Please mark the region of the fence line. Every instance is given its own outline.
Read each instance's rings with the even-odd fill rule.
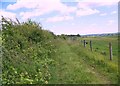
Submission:
[[[84,39],[84,47],[86,47],[86,41]]]
[[[112,60],[112,43],[110,41],[109,46],[109,50],[110,56],[110,60]]]
[[[90,49],[92,52],[92,41],[90,39]]]
[[[112,44],[113,43],[109,42],[109,59],[112,60],[113,59],[112,48]],[[93,51],[92,42],[92,40],[90,40],[89,45],[90,43],[89,47],[90,45],[90,50]],[[84,46],[85,49],[86,45],[88,42],[85,41],[87,40],[83,40]],[[82,43],[82,40],[81,41]]]

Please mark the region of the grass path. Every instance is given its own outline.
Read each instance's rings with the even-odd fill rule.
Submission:
[[[104,76],[101,74],[91,66],[87,64],[86,63],[81,57],[74,52],[73,51],[71,47],[70,48],[69,44],[65,43],[62,43],[61,47],[60,45],[59,47],[57,55],[59,57],[55,57],[57,58],[56,61],[57,63],[56,68],[55,68],[53,73],[54,77],[53,81],[49,82],[52,83],[63,83],[65,84],[70,83],[75,84],[73,83],[83,84],[87,83],[88,85],[88,83],[97,84],[108,84],[111,82],[106,78],[108,77]]]

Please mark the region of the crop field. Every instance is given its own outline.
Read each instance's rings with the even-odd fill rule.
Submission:
[[[119,75],[118,74],[118,37],[88,37],[84,38],[78,36],[76,40],[72,40],[67,37],[62,36],[58,36],[51,32],[46,30],[42,30],[40,26],[36,23],[31,21],[25,22],[27,23],[15,24],[11,24],[14,22],[8,23],[11,21],[3,21],[9,24],[4,25],[2,30],[3,34],[1,39],[0,37],[0,41],[2,41],[2,84],[117,84]],[[109,42],[113,43],[112,44],[113,58],[111,61],[109,58]],[[89,47],[89,43],[90,39],[92,41],[92,45],[93,51],[91,51]],[[86,40],[87,43],[85,48],[82,40]]]

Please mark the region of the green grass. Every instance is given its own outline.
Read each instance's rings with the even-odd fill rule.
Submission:
[[[118,69],[118,65],[113,62],[109,61],[110,60],[106,60],[105,61],[104,56],[101,55],[96,53],[92,53],[92,51],[90,54],[90,52],[86,50],[81,50],[83,51],[79,50],[77,50],[75,51],[79,53],[77,54],[81,56],[81,57],[87,65],[90,65],[92,67],[98,72],[102,75],[103,75],[107,76],[109,80],[110,78],[112,83],[113,82],[116,83],[117,81]],[[112,74],[112,77],[108,77],[110,75],[111,76]]]
[[[37,24],[33,22],[27,22],[20,25],[12,25],[14,26],[7,24],[5,27],[8,29],[4,29],[4,25],[2,30],[3,34],[2,38],[0,38],[0,42],[2,43],[2,54],[2,84],[116,84],[118,80],[118,45],[117,43],[118,41],[116,37],[96,37],[82,38],[78,38],[78,40],[71,40],[66,38],[68,37],[58,37],[49,31],[43,30]],[[92,40],[93,47],[93,51],[91,52],[89,48],[89,44],[87,44],[86,48],[83,47],[83,43],[80,41],[85,39],[86,41]],[[108,43],[110,42],[112,42],[113,52],[113,60],[111,61],[110,62],[109,58]]]
[[[49,82],[52,83],[85,83],[102,84],[113,83],[117,83],[118,73],[118,67],[117,62],[113,61],[109,61],[109,59],[105,59],[104,55],[101,54],[97,52],[91,52],[89,49],[85,48],[76,41],[77,42],[67,41],[62,42],[64,43],[60,42],[59,41],[60,45],[59,43],[58,53],[56,54],[56,58],[55,60],[57,65],[56,65],[53,76],[55,77]]]
[[[84,61],[80,60],[78,55],[75,54],[77,53],[72,52],[71,47],[66,43],[60,43],[63,44],[59,47],[58,52],[56,56],[58,56],[55,58],[57,58],[56,60],[57,64],[56,62],[56,67],[53,76],[56,77],[49,83],[65,83],[63,84],[70,83],[82,83],[80,84],[85,83],[89,83],[97,81],[96,78],[96,77],[93,73],[92,74],[83,62]],[[92,79],[90,78],[93,77]]]
[[[2,44],[2,37],[0,37],[0,47]]]
[[[113,56],[118,57],[118,37],[110,37],[112,38],[106,37],[93,37],[89,38],[83,38],[80,40],[86,40],[88,43],[91,39],[92,41],[93,50],[100,53],[103,52],[107,53],[105,54],[108,55],[109,55],[109,42],[113,43],[112,44],[113,52]],[[89,44],[87,44],[87,47],[89,47]]]

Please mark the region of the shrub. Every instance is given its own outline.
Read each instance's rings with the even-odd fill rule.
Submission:
[[[3,34],[2,35],[3,42],[2,46],[3,48],[2,50],[3,54],[2,58],[3,62],[2,71],[2,83],[5,84],[22,84],[41,83],[45,83],[47,84],[51,78],[50,70],[49,65],[53,65],[54,61],[52,58],[52,55],[54,55],[54,43],[53,45],[52,40],[54,40],[55,36],[53,33],[46,30],[42,30],[42,27],[38,24],[35,22],[33,22],[30,20],[24,23],[20,23],[18,24],[14,22],[10,21],[7,21],[7,19],[3,17],[2,20],[2,22],[4,22],[2,29]]]

